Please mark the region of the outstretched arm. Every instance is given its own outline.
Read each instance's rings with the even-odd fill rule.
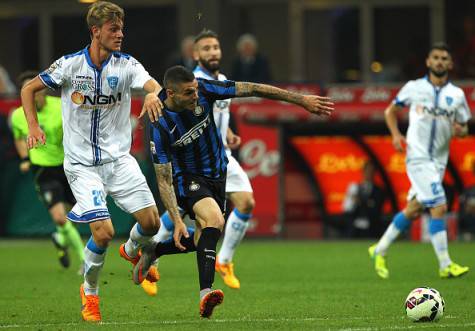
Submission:
[[[295,104],[302,107],[311,113],[328,116],[334,109],[334,105],[329,98],[315,95],[305,95],[298,93],[289,91],[269,85],[246,82],[235,82],[236,92],[236,97],[247,97],[252,96],[284,101]]]
[[[30,149],[36,147],[37,143],[45,144],[46,140],[45,134],[39,125],[37,115],[37,111],[34,99],[35,93],[42,90],[46,87],[38,76],[26,83],[21,90],[21,98],[22,104],[27,122],[28,123],[29,133],[27,137],[27,147]]]
[[[173,236],[176,247],[182,250],[186,249],[180,242],[182,236],[189,237],[186,226],[183,221],[179,212],[176,197],[173,186],[172,170],[172,166],[170,162],[163,164],[155,164],[155,171],[161,199],[171,218],[175,226],[175,228]]]

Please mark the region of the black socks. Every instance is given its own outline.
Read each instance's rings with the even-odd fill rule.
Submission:
[[[158,258],[163,255],[167,255],[185,253],[196,251],[196,247],[194,243],[194,240],[192,235],[190,235],[189,238],[182,237],[180,241],[183,246],[187,248],[183,251],[180,250],[176,247],[173,239],[158,243],[155,249],[155,251],[157,258]]]
[[[214,281],[217,243],[221,235],[221,231],[217,228],[207,227],[202,230],[201,236],[199,240],[196,248],[197,254],[197,261],[199,274],[200,290],[208,288],[211,288]]]

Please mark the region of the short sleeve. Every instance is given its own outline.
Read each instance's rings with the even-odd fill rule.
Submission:
[[[207,97],[211,99],[218,100],[222,100],[232,98],[236,96],[235,82],[230,80],[226,80],[222,81],[214,80],[198,79],[199,87],[200,92]]]
[[[398,93],[395,98],[393,102],[393,104],[394,104],[401,107],[409,106],[410,105],[412,101],[412,97],[413,83],[414,82],[410,81],[404,85]]]
[[[141,63],[131,56],[129,59],[129,69],[131,80],[131,88],[134,89],[142,89],[146,82],[152,78],[149,74],[145,69]]]
[[[462,99],[460,104],[455,113],[455,122],[462,124],[466,123],[471,117],[471,112],[469,107],[464,93],[462,91]]]
[[[26,137],[28,133],[27,129],[26,120],[24,117],[23,110],[22,108],[18,108],[12,113],[11,118],[11,127],[13,134],[14,139],[16,140],[21,139]]]
[[[163,164],[171,162],[171,158],[169,138],[167,133],[163,127],[158,123],[156,124],[150,124],[151,132],[151,139],[150,144],[151,156],[153,163],[158,164]]]
[[[48,69],[40,73],[39,77],[46,86],[54,90],[62,86],[65,79],[65,68],[66,61],[64,57],[62,57],[54,62]]]

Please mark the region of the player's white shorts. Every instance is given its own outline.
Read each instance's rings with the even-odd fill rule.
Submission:
[[[128,213],[133,213],[144,208],[155,205],[155,201],[138,164],[134,157],[128,154],[115,161],[105,164],[97,166],[86,166],[79,164],[72,164],[65,159],[64,164],[64,168],[69,184],[77,202],[68,214],[68,219],[75,222],[87,223],[110,218],[106,202],[106,196],[110,195],[121,209]]]
[[[239,192],[253,192],[248,176],[237,161],[232,155],[228,154],[228,162],[227,169],[226,187],[225,189],[226,193]]]
[[[446,196],[442,184],[445,171],[445,167],[437,165],[433,162],[411,162],[406,165],[407,174],[411,183],[411,187],[408,193],[407,199],[410,201],[415,197],[418,201],[426,207],[429,208],[435,207],[446,203]]]

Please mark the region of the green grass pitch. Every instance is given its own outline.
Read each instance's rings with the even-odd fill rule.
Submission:
[[[99,325],[90,325],[81,321],[79,291],[81,277],[76,275],[76,262],[70,270],[62,270],[56,260],[55,250],[49,241],[0,240],[0,266],[0,330],[251,330],[344,330],[348,331],[433,329],[456,330],[475,330],[475,253],[475,243],[450,243],[451,256],[455,261],[472,267],[472,272],[460,279],[442,280],[438,278],[436,258],[429,244],[399,242],[391,247],[388,262],[391,274],[388,281],[377,279],[367,254],[368,242],[260,241],[247,240],[239,248],[235,257],[236,273],[241,281],[241,290],[233,290],[225,287],[219,275],[216,275],[215,286],[225,291],[225,302],[216,309],[211,320],[200,320],[198,310],[198,280],[194,253],[163,257],[159,266],[162,278],[159,282],[159,291],[157,297],[149,297],[131,281],[131,266],[118,256],[118,240],[109,247],[101,279],[101,307],[103,323]],[[430,286],[440,290],[446,301],[445,315],[439,323],[413,323],[406,319],[403,310],[403,301],[410,290],[419,286]]]

